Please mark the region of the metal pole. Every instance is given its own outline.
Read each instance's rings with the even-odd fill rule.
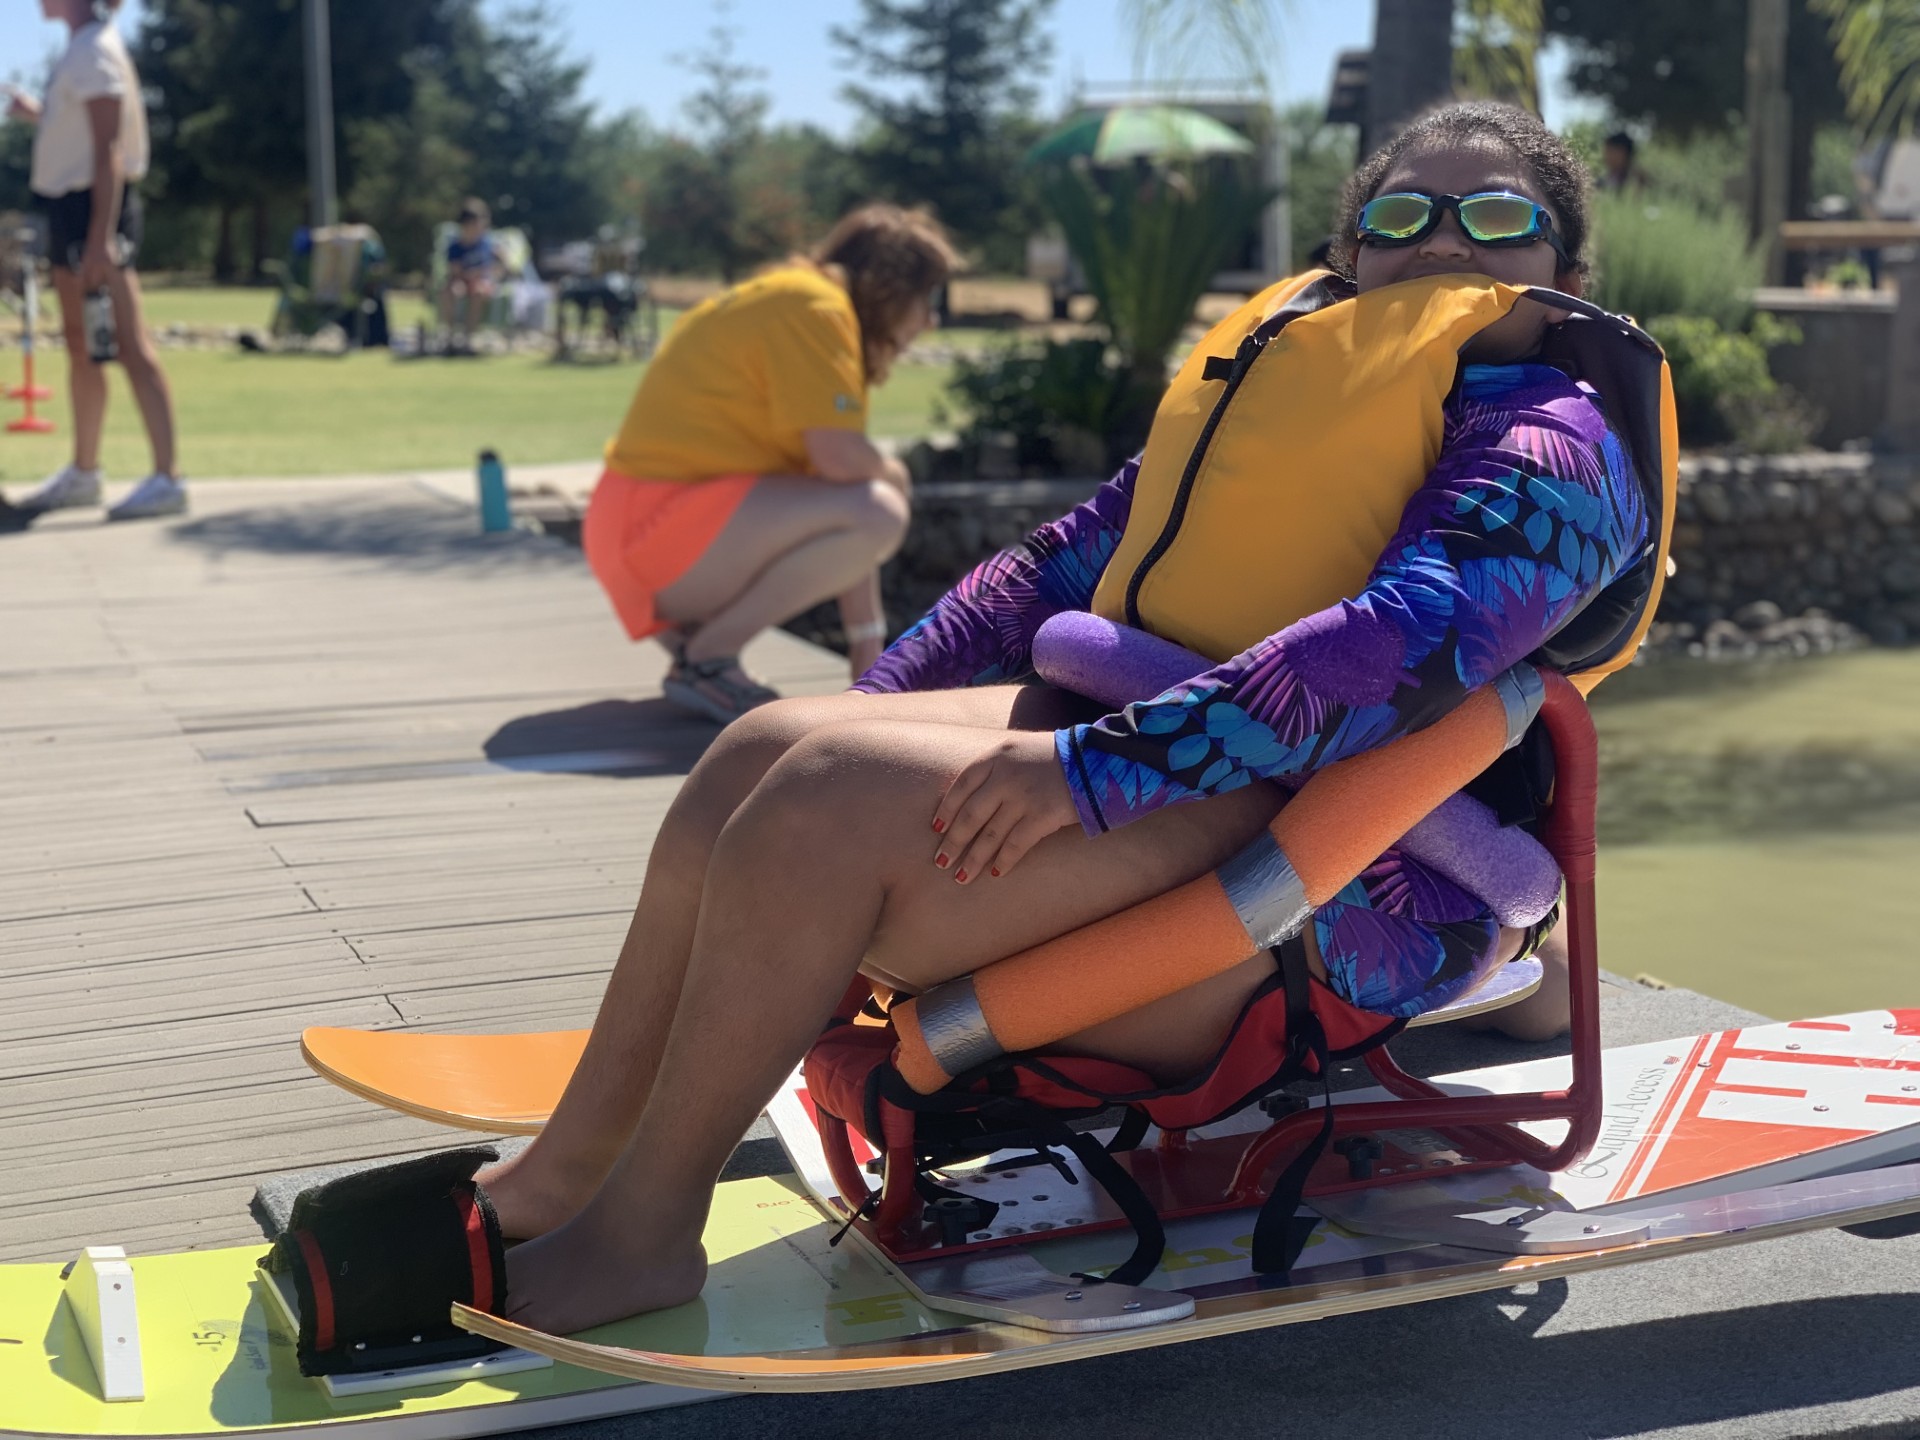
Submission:
[[[303,0],[305,79],[305,107],[311,223],[316,227],[334,224],[337,217],[335,188],[333,103],[331,89],[330,24],[328,0]]]
[[[1263,281],[1295,273],[1303,258],[1291,254],[1290,156],[1286,136],[1277,116],[1269,110],[1264,119],[1261,159],[1264,181],[1274,190],[1274,197],[1263,213],[1261,224],[1262,246],[1261,265]]]
[[[1785,80],[1789,18],[1788,0],[1749,0],[1746,57],[1746,116],[1748,128],[1747,198],[1750,236],[1765,257],[1765,284],[1780,285],[1784,267],[1779,226],[1787,219],[1789,154],[1791,145],[1791,104]]]

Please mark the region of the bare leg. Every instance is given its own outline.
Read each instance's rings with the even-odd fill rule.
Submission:
[[[111,287],[121,363],[135,396],[152,451],[154,472],[171,476],[176,474],[175,429],[170,387],[144,322],[142,296],[137,274],[130,268],[115,270]]]
[[[874,720],[822,728],[792,746],[734,813],[713,848],[687,970],[649,1095],[634,1132],[597,1193],[573,1220],[509,1255],[510,1314],[539,1328],[563,1332],[694,1298],[706,1276],[701,1234],[717,1175],[740,1136],[817,1034],[863,958],[915,985],[937,983],[1170,888],[1222,862],[1269,818],[1278,796],[1264,785],[1168,809],[1096,840],[1068,831],[1049,836],[1007,877],[963,888],[931,864],[930,816],[948,781],[1002,732]]]
[[[645,1106],[685,977],[711,854],[724,826],[777,760],[808,733],[851,717],[874,715],[985,727],[990,730],[1054,728],[1071,718],[1066,697],[1036,688],[996,687],[934,694],[871,696],[855,694],[783,701],[761,707],[727,727],[685,781],[655,839],[641,895],[580,1064],[546,1126],[522,1155],[482,1174],[506,1234],[518,1238],[540,1235],[571,1218],[599,1186],[629,1137]]]
[[[658,614],[688,629],[687,656],[697,661],[736,653],[755,635],[825,599],[843,595],[866,580],[900,544],[908,519],[908,504],[898,490],[882,481],[835,483],[789,476],[765,476],[753,487],[715,541],[689,571],[657,595]]]
[[[108,392],[104,369],[91,360],[83,324],[84,293],[78,272],[56,265],[51,273],[61,306],[64,338],[68,357],[70,393],[74,427],[74,467],[84,470],[97,470]]]
[[[877,568],[870,571],[849,590],[836,598],[843,627],[847,633],[850,669],[854,677],[859,677],[876,662],[883,650],[883,638],[871,633],[872,626],[884,623],[884,607]],[[863,638],[855,639],[856,632],[866,632]]]
[[[1566,1034],[1570,1025],[1569,962],[1565,920],[1540,943],[1537,955],[1544,969],[1540,987],[1525,999],[1487,1015],[1475,1028],[1492,1029],[1511,1038],[1527,1041],[1544,1041]],[[1512,937],[1517,952],[1518,931],[1505,931],[1502,942]]]

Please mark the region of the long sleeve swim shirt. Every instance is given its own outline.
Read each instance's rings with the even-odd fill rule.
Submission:
[[[1644,550],[1650,535],[1644,497],[1625,448],[1608,427],[1596,396],[1551,366],[1467,366],[1445,409],[1440,460],[1403,511],[1398,529],[1358,594],[1306,617],[1158,696],[1055,734],[1057,756],[1085,831],[1094,835],[1180,801],[1229,792],[1260,778],[1296,785],[1327,764],[1418,730],[1454,709],[1468,693],[1534,652]],[[1132,501],[1138,461],[1127,464],[1087,502],[977,567],[898,640],[854,686],[868,693],[939,690],[1013,681],[1030,672],[1032,637],[1049,616],[1090,607],[1096,584],[1119,544]]]

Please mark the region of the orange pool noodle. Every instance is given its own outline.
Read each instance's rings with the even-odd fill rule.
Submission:
[[[1310,903],[1317,907],[1327,902],[1425,816],[1485,770],[1501,754],[1507,743],[1506,711],[1493,685],[1482,687],[1448,715],[1427,728],[1332,765],[1317,773],[1278,814],[1269,829],[1303,881]]]
[[[1252,954],[1250,937],[1217,877],[1211,874],[979,970],[973,976],[975,995],[1001,1052],[1039,1049],[1224,972]],[[1427,814],[1490,765],[1507,745],[1507,714],[1493,686],[1486,686],[1428,728],[1318,771],[1276,817],[1269,830],[1299,874],[1312,906],[1323,905]],[[897,1031],[896,1067],[914,1091],[930,1095],[951,1081],[925,1041],[915,1000],[904,1000],[890,1012]]]

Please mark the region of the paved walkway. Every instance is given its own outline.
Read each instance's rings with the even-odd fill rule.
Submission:
[[[202,484],[190,521],[111,527],[74,515],[0,541],[0,1241],[0,1260],[63,1259],[84,1243],[122,1243],[139,1252],[256,1240],[246,1199],[264,1175],[444,1145],[447,1133],[374,1109],[310,1077],[296,1055],[298,1031],[311,1023],[529,1029],[586,1023],[624,926],[657,819],[711,730],[677,718],[655,698],[660,657],[621,638],[575,552],[532,535],[476,536],[458,485],[373,480]],[[552,1433],[590,1440],[882,1434],[1395,1437],[1534,1440],[1567,1436],[1755,1437],[1920,1435],[1920,1238],[1875,1242],[1829,1233],[1500,1292],[964,1384],[860,1395],[741,1399]],[[1739,1022],[1740,1013],[1696,995],[1609,986],[1602,1018],[1610,1043],[1632,1043]],[[774,635],[750,659],[784,690],[829,691],[844,681],[832,657]],[[1430,1071],[1514,1058],[1518,1052],[1441,1030],[1416,1037]]]

